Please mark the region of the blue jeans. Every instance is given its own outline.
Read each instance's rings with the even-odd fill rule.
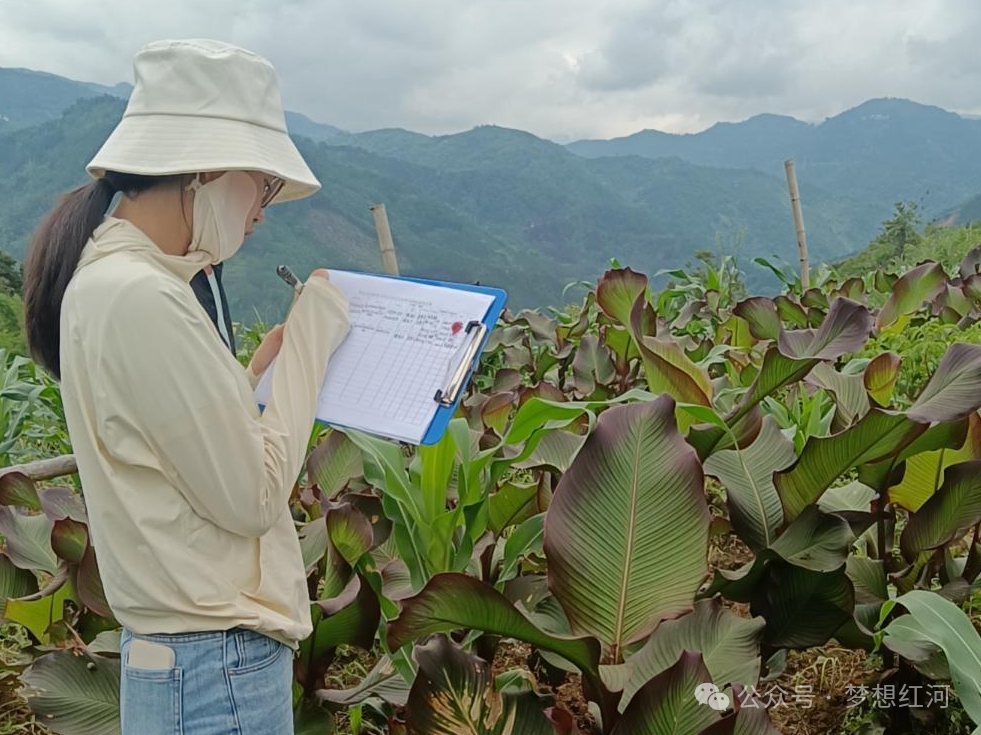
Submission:
[[[293,735],[292,692],[293,652],[291,648],[265,635],[241,628],[212,632],[140,635],[123,628],[120,647],[121,661],[120,706],[122,735]],[[142,639],[171,647],[175,653],[175,666],[169,669],[145,669],[127,665],[127,656],[132,639]]]

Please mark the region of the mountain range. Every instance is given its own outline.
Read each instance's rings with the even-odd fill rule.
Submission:
[[[794,233],[782,163],[789,156],[796,160],[812,259],[830,261],[865,247],[898,200],[918,200],[926,212],[956,216],[957,204],[981,192],[981,172],[970,165],[981,150],[981,122],[905,100],[874,100],[816,125],[771,115],[718,125],[694,136],[647,131],[611,141],[581,141],[564,146],[518,130],[485,125],[454,135],[430,136],[399,129],[351,133],[288,112],[288,127],[324,188],[313,198],[268,210],[268,220],[225,268],[235,318],[249,320],[255,309],[266,321],[280,318],[290,297],[273,272],[282,261],[301,273],[318,266],[378,270],[379,259],[369,205],[385,202],[403,274],[504,286],[513,308],[565,303],[564,285],[580,279],[594,280],[611,258],[649,273],[685,264],[697,250],[736,250],[754,288],[766,287],[766,273],[749,263],[753,256],[795,259]],[[20,69],[0,69],[0,210],[0,248],[22,258],[29,235],[58,192],[85,181],[84,166],[121,115],[129,86],[103,87]]]

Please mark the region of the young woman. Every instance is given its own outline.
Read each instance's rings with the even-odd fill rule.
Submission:
[[[135,58],[136,83],[124,117],[86,169],[97,179],[64,196],[34,235],[25,266],[25,308],[29,345],[36,360],[60,378],[65,412],[88,511],[90,532],[107,600],[122,626],[121,714],[123,735],[292,735],[291,693],[293,652],[312,631],[305,574],[288,498],[301,468],[328,359],[349,330],[347,300],[321,270],[309,277],[284,326],[265,339],[247,370],[231,354],[187,284],[203,268],[233,256],[268,204],[309,196],[320,187],[287,135],[275,72],[266,60],[242,49],[212,41],[171,41],[149,44]],[[253,396],[253,385],[278,353],[271,398],[261,415]],[[123,195],[110,217],[105,212],[116,191]]]

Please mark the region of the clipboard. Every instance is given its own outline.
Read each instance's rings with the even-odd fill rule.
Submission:
[[[504,308],[507,298],[507,292],[500,288],[462,283],[349,270],[350,274],[410,282],[449,289],[472,292],[488,296],[492,299],[481,320],[473,320],[466,324],[464,340],[447,364],[449,368],[462,353],[462,358],[455,370],[447,375],[447,380],[436,392],[432,399],[438,406],[419,445],[431,445],[440,441],[460,403],[488,339]],[[314,422],[326,427],[336,425],[317,417]],[[260,406],[264,409],[264,404],[260,402]]]
[[[433,445],[440,441],[456,411],[489,337],[503,311],[507,298],[507,292],[499,288],[427,279],[360,272],[365,275],[371,275],[485,294],[495,298],[480,321],[481,328],[472,328],[468,323],[468,332],[478,332],[471,337],[460,368],[448,385],[443,387],[433,398],[440,405],[420,445]],[[328,425],[318,420],[321,425]]]

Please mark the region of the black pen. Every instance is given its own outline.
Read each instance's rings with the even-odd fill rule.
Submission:
[[[298,296],[303,290],[303,285],[296,277],[289,267],[285,265],[279,265],[276,270],[277,275],[289,285],[293,288]]]

